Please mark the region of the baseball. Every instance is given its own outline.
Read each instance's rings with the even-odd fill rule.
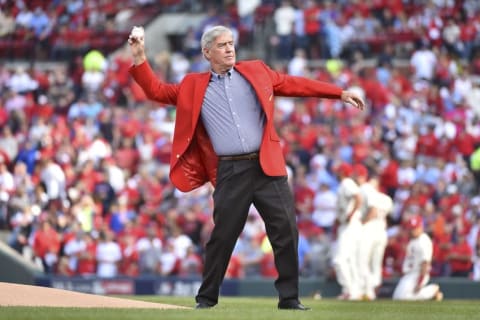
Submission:
[[[140,38],[144,37],[144,31],[143,27],[140,27],[134,26],[132,30],[131,35],[136,38]]]

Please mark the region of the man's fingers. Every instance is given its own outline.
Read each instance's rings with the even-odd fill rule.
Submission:
[[[350,104],[357,108],[361,110],[363,110],[365,105],[363,100],[358,96],[355,93],[347,91],[343,91],[342,94],[341,98],[343,102]]]
[[[130,46],[138,47],[142,47],[143,45],[144,40],[143,37],[137,37],[130,35],[127,41]]]
[[[347,101],[352,105],[357,108],[360,108],[359,104],[353,97],[349,97]]]
[[[136,42],[141,44],[144,40],[144,33],[145,35],[144,29],[145,28],[141,27],[134,26],[128,38],[128,43],[131,44],[136,43]]]
[[[135,42],[139,42],[143,40],[143,37],[139,37],[132,35],[130,35],[128,39],[130,41]]]
[[[358,108],[359,106],[357,102],[354,98],[350,98],[349,101],[350,99],[350,104],[351,104],[356,107]]]
[[[364,104],[362,100],[356,97],[350,97],[350,103],[357,108],[361,110],[365,109],[364,108]]]

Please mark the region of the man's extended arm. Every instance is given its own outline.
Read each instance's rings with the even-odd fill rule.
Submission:
[[[158,102],[172,105],[176,105],[179,88],[178,84],[168,84],[161,81],[158,78],[154,73],[147,61],[145,50],[145,42],[143,28],[137,29],[139,27],[134,27],[128,39],[128,43],[130,46],[133,58],[134,65],[130,69],[130,73],[143,90],[149,99]]]

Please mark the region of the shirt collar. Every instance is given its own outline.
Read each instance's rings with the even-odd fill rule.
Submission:
[[[216,81],[221,79],[225,77],[225,76],[220,75],[216,73],[212,70],[211,72],[212,76],[211,79],[212,81]],[[231,79],[234,72],[234,68],[232,67],[228,72],[227,70],[226,76],[227,76]]]

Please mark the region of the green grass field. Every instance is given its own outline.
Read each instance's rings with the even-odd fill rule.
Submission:
[[[158,320],[183,319],[193,320],[197,319],[214,320],[258,319],[293,320],[309,319],[342,320],[373,320],[377,319],[396,320],[412,319],[433,320],[451,320],[480,319],[480,306],[479,301],[467,300],[448,300],[440,302],[396,302],[389,300],[381,300],[373,302],[353,302],[337,301],[332,299],[314,300],[307,298],[302,299],[303,303],[313,309],[309,311],[291,311],[277,310],[275,298],[221,297],[219,304],[215,308],[207,310],[184,309],[172,310],[128,309],[81,308],[0,307],[0,319],[11,320],[29,319],[36,320],[54,320],[58,319],[75,320],[113,320],[130,319],[147,320],[154,319]],[[192,307],[194,303],[193,298],[183,297],[138,296],[130,298],[148,301]]]

